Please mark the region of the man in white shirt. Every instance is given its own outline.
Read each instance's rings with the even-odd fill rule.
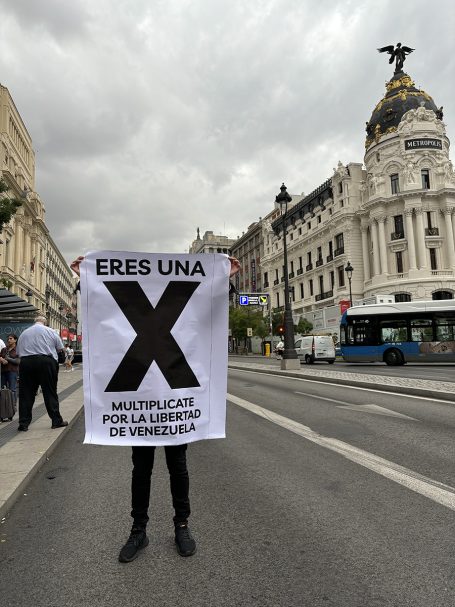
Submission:
[[[69,344],[68,344],[65,349],[65,371],[69,372],[73,371],[72,363],[74,356],[74,351]]]
[[[59,428],[67,426],[68,422],[64,421],[59,410],[59,402],[57,392],[58,364],[58,352],[63,351],[63,344],[59,336],[51,329],[45,326],[46,319],[43,315],[35,318],[35,324],[24,331],[19,338],[17,344],[17,353],[21,359],[20,366],[19,399],[19,431],[27,431],[32,419],[32,411],[38,386],[41,386],[47,412],[52,421],[52,428]]]

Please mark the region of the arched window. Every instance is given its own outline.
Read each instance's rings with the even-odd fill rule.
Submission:
[[[451,299],[455,298],[453,292],[444,290],[437,290],[439,291],[434,291],[432,294],[432,299],[435,300],[441,300]]]
[[[413,299],[412,298],[410,293],[396,293],[395,295],[394,293],[395,302],[409,302]]]

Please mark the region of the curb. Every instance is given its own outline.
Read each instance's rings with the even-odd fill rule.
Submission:
[[[270,369],[247,368],[241,365],[237,365],[233,363],[229,363],[227,368],[266,374],[307,380],[324,383],[334,383],[342,385],[361,387],[391,393],[400,393],[410,395],[421,396],[445,401],[455,403],[455,393],[449,393],[442,391],[428,389],[403,386],[393,386],[377,382],[350,379],[308,375],[291,371],[283,371],[272,368]]]

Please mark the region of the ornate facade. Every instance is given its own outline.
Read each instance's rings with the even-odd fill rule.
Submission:
[[[75,283],[71,270],[50,235],[45,222],[45,207],[35,189],[35,156],[31,138],[7,88],[0,85],[0,173],[9,188],[8,196],[22,200],[22,204],[8,225],[4,226],[1,236],[0,251],[0,287],[5,287],[32,304],[40,311],[48,316],[51,326],[57,329],[70,325],[75,326],[75,300],[74,291]]]
[[[392,296],[397,301],[455,298],[455,176],[449,156],[449,144],[442,112],[428,94],[415,88],[413,81],[407,74],[398,71],[387,84],[385,97],[377,104],[368,123],[364,166],[353,162],[345,166],[339,162],[330,179],[290,208],[287,223],[288,266],[293,312],[296,318],[302,315],[312,323],[315,330],[333,333],[337,331],[342,307],[349,302],[351,285],[353,301],[380,295]],[[284,307],[284,292],[282,220],[273,216],[271,220],[263,222],[264,255],[262,261],[264,284],[268,283],[273,308]],[[344,268],[349,260],[354,269],[350,286]]]

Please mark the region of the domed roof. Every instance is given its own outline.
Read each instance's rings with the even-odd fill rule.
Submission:
[[[396,131],[399,124],[404,114],[408,111],[423,106],[427,109],[432,109],[436,114],[438,110],[433,100],[427,93],[422,90],[416,89],[414,83],[409,75],[403,72],[397,72],[386,85],[387,92],[374,109],[371,117],[366,127],[367,137],[365,145],[367,149],[375,142],[378,142],[381,136]]]

